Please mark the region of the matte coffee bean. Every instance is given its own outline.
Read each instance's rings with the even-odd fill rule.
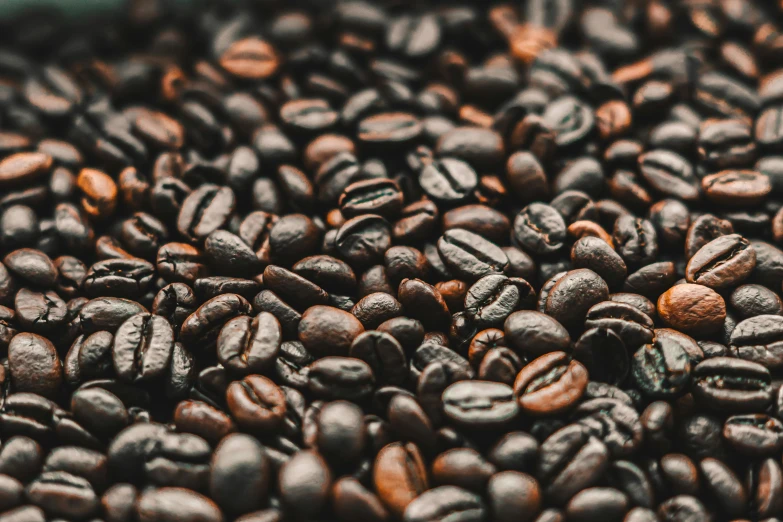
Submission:
[[[657,235],[653,226],[649,221],[629,216],[620,216],[615,223],[613,237],[616,249],[627,264],[635,266],[642,266],[654,261],[658,252]]]
[[[586,428],[577,424],[571,424],[550,435],[541,445],[541,458],[537,466],[536,474],[544,484],[544,494],[552,496],[553,501],[560,505],[564,504],[580,491],[594,485],[609,462],[608,450],[600,440],[591,436]]]
[[[731,294],[729,301],[733,309],[742,317],[748,318],[760,315],[779,315],[783,314],[783,302],[776,293],[761,285],[750,284],[737,287]]]
[[[674,152],[667,150],[654,150],[639,156],[639,168],[644,179],[653,189],[666,196],[687,201],[698,201],[700,194],[700,187],[691,165],[685,158]]]
[[[202,521],[219,522],[223,520],[222,514],[216,505],[206,497],[189,489],[164,487],[166,488],[151,489],[140,494],[137,504],[138,520],[145,522],[151,522],[155,520],[170,522],[177,520],[192,522]]]
[[[302,451],[294,456],[281,468],[278,478],[278,486],[282,502],[292,511],[301,516],[314,516],[318,514],[328,499],[329,490],[332,479],[330,471],[323,460],[317,453],[309,451]]]

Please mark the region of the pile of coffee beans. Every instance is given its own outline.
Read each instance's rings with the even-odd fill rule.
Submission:
[[[778,0],[290,0],[204,1],[191,12],[174,11],[166,0],[131,0],[122,19],[74,29],[52,12],[35,12],[0,29],[0,522],[675,522],[778,521],[783,516],[783,3]]]

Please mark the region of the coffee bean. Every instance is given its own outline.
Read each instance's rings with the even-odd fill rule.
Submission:
[[[380,499],[391,512],[400,516],[404,513],[408,505],[428,488],[427,472],[419,450],[415,444],[410,443],[404,444],[397,442],[388,445],[381,449],[376,456],[373,468],[373,483]]]
[[[686,284],[680,284],[672,287],[658,299],[658,313],[660,317],[667,325],[684,332],[696,335],[707,335],[720,329],[725,319],[725,313],[726,307],[722,297],[710,288],[702,285]]]
[[[270,464],[261,444],[251,436],[243,434],[232,434],[224,438],[215,450],[210,466],[210,494],[220,508],[230,513],[243,514],[259,509],[264,505],[271,477]],[[244,496],[238,492],[247,492]]]
[[[430,162],[419,172],[419,182],[423,191],[435,201],[450,204],[458,203],[468,198],[478,183],[478,176],[471,166],[466,162],[453,158],[444,158]]]
[[[782,364],[778,331],[783,325],[783,321],[778,320],[779,316],[771,315],[761,315],[741,321],[733,330],[730,340],[730,348],[733,355],[742,359],[762,364],[769,369],[776,369]]]
[[[696,366],[693,373],[693,380],[692,391],[695,397],[710,407],[726,411],[756,411],[756,408],[764,408],[772,399],[769,370],[757,363],[728,357],[716,357],[704,361]]]
[[[403,518],[404,522],[427,522],[442,519],[455,518],[471,522],[479,522],[487,519],[487,511],[480,497],[461,488],[453,486],[439,486],[423,493],[407,506]]]
[[[329,470],[322,458],[316,452],[302,451],[290,459],[280,470],[278,480],[281,499],[286,506],[294,512],[302,516],[314,516],[318,514],[328,499],[329,489],[332,478]]]
[[[565,352],[553,352],[537,358],[523,368],[518,375],[514,384],[514,393],[523,412],[534,415],[546,415],[561,412],[572,407],[584,392],[588,378],[587,371],[583,365],[575,360],[571,360]]]
[[[558,251],[563,245],[566,233],[566,226],[562,217],[555,209],[550,206],[539,203],[534,203],[524,208],[515,218],[513,238],[523,249],[533,254],[549,254]]]
[[[709,200],[718,204],[730,206],[747,206],[761,203],[771,191],[771,183],[766,175],[751,170],[725,170],[702,178],[702,189]]]
[[[328,399],[360,400],[370,394],[375,380],[372,370],[365,362],[355,358],[331,356],[320,359],[312,363],[309,367],[309,378],[308,385],[310,390],[314,395]]]
[[[185,488],[160,488],[147,490],[140,495],[137,504],[138,517],[140,521],[149,522],[156,520],[170,522],[176,520],[181,520],[189,522],[194,522],[201,520],[216,522],[223,520],[221,513],[217,506],[203,495]]]
[[[584,323],[585,317],[592,306],[607,299],[609,292],[606,282],[596,273],[588,269],[576,269],[566,273],[556,281],[546,295],[543,304],[543,312],[552,317],[567,328],[573,329]],[[542,288],[541,299],[545,296]]]
[[[654,150],[639,156],[639,167],[643,177],[652,188],[663,195],[688,201],[698,201],[700,194],[698,180],[694,174],[690,163],[680,155],[666,150]]]
[[[259,373],[271,367],[279,351],[282,338],[282,330],[279,322],[273,315],[267,312],[261,312],[256,317],[238,316],[228,321],[222,328],[217,340],[218,359],[227,369],[243,374]]]
[[[649,396],[663,398],[675,396],[682,394],[689,383],[691,371],[691,365],[686,350],[681,343],[670,336],[661,336],[656,333],[650,344],[645,344],[634,353],[632,363],[632,374],[640,389]]]
[[[443,393],[443,408],[446,416],[461,425],[476,428],[496,428],[504,425],[516,417],[518,413],[518,407],[513,395],[513,390],[508,385],[486,381],[462,381],[451,385]]]
[[[174,333],[172,327],[163,317],[149,314],[138,314],[125,321],[118,329],[112,349],[114,365],[117,374],[121,379],[131,382],[135,381],[152,380],[159,378],[168,367],[174,344]]]
[[[250,314],[251,307],[247,300],[236,294],[223,294],[210,299],[204,303],[183,322],[179,338],[184,344],[194,346],[198,343],[205,350],[214,345],[219,335],[221,328],[232,318]]]
[[[517,311],[508,316],[504,324],[505,336],[506,343],[518,353],[528,354],[533,357],[556,351],[570,351],[571,339],[566,329],[558,322],[549,316],[542,313],[530,311]]]
[[[701,284],[716,289],[720,289],[736,285],[748,276],[755,266],[756,262],[756,257],[754,248],[746,239],[737,234],[730,234],[710,241],[691,257],[686,268],[686,277],[688,282]]]
[[[259,375],[248,375],[240,381],[235,381],[229,385],[226,394],[226,401],[229,409],[239,425],[259,433],[274,433],[279,427],[286,412],[286,404],[282,391],[269,379]]]
[[[502,272],[508,263],[508,258],[500,248],[480,236],[463,229],[452,229],[445,232],[438,241],[437,246],[438,252],[447,266],[456,273],[472,281],[476,280],[485,275]]]
[[[25,392],[36,393],[46,397],[56,397],[62,382],[62,365],[54,346],[49,340],[36,334],[26,333],[18,333],[11,341],[8,346],[8,366],[11,376],[11,384],[17,392]]]
[[[206,184],[187,196],[183,202],[177,221],[177,230],[190,241],[202,240],[210,234],[225,224],[235,205],[235,195],[230,188]]]

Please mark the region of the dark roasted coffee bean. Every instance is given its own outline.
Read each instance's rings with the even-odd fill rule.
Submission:
[[[741,321],[733,330],[730,340],[730,350],[734,356],[760,364],[771,369],[776,369],[783,365],[783,354],[781,350],[783,346],[780,342],[779,332],[783,326],[783,321],[779,320],[777,315],[760,315]]]
[[[136,507],[138,518],[140,522],[164,521],[169,522],[176,520],[191,522],[202,520],[212,522],[219,522],[222,518],[222,514],[216,505],[206,497],[189,489],[172,487],[162,487],[164,488],[146,490],[139,497]]]
[[[238,316],[228,321],[222,328],[216,342],[219,362],[231,371],[241,374],[260,373],[271,367],[279,351],[282,340],[282,330],[279,322],[271,313],[261,312],[256,317]]]
[[[615,332],[605,327],[586,330],[574,345],[574,358],[585,366],[592,380],[614,384],[619,384],[625,380],[630,369],[630,362],[624,342]]]
[[[342,215],[349,219],[362,214],[377,214],[391,220],[400,214],[403,204],[403,195],[395,181],[388,179],[375,179],[373,180],[360,181],[347,186],[340,198],[339,204]]]
[[[566,226],[562,216],[555,209],[550,206],[539,203],[533,203],[522,210],[515,219],[513,237],[519,246],[532,254],[549,254],[558,251],[563,245],[566,234]]]
[[[239,514],[248,513],[263,507],[269,487],[271,471],[268,458],[261,445],[253,437],[243,434],[232,434],[224,438],[213,454],[210,469],[210,481],[209,485],[210,495],[221,508],[227,512]],[[246,496],[239,493],[246,492]]]
[[[48,339],[32,333],[18,333],[11,341],[8,346],[8,367],[13,388],[16,392],[25,392],[36,393],[46,397],[55,398],[62,383],[62,365],[54,346]]]
[[[628,216],[620,216],[615,223],[613,237],[616,248],[628,265],[641,266],[654,261],[658,252],[657,235],[653,226],[649,221]]]
[[[361,359],[369,365],[375,377],[379,384],[399,385],[403,386],[407,382],[408,376],[407,360],[400,342],[389,333],[378,331],[366,331],[357,336],[352,343],[348,354],[354,358]]]
[[[568,329],[575,329],[584,323],[585,316],[593,305],[604,301],[608,298],[609,290],[606,283],[598,274],[588,269],[577,269],[568,272],[557,279],[546,295],[543,304],[543,312],[552,317]],[[540,299],[544,299],[544,292],[542,288]]]
[[[223,294],[209,300],[203,304],[184,321],[181,328],[179,338],[184,344],[194,346],[198,345],[202,350],[207,350],[215,344],[221,329],[232,318],[250,314],[251,307],[247,300],[236,294]]]
[[[453,158],[445,158],[429,162],[419,173],[419,182],[423,191],[435,201],[451,205],[467,199],[478,184],[478,176],[471,166],[466,162]]]
[[[473,233],[463,229],[452,229],[445,232],[438,241],[437,249],[445,264],[457,274],[470,280],[474,281],[485,275],[496,273],[502,273],[508,263],[508,257],[497,245]]]
[[[235,204],[235,195],[230,188],[207,184],[192,192],[184,201],[177,220],[177,229],[184,237],[191,241],[203,240],[211,233],[224,225],[229,216],[233,212]]]
[[[139,314],[130,318],[119,327],[116,334],[112,350],[114,366],[118,376],[122,379],[131,382],[152,380],[160,378],[169,365],[174,345],[174,331],[166,319],[158,315],[146,314]]]
[[[662,336],[656,331],[654,337],[650,343],[644,345],[634,353],[632,361],[632,375],[639,388],[647,395],[657,398],[675,397],[684,393],[690,380],[691,368],[688,353],[682,343],[671,336]]]
[[[299,324],[299,339],[307,349],[319,355],[344,355],[348,353],[351,344],[358,335],[363,332],[364,328],[357,318],[346,312],[329,306],[313,306],[304,313]]]
[[[595,484],[609,463],[608,450],[601,441],[591,435],[585,426],[578,424],[572,424],[555,432],[541,444],[541,458],[537,466],[537,476],[544,482],[544,494],[549,495],[556,504],[564,504],[580,491]]]
[[[332,400],[342,399],[356,401],[363,399],[371,393],[375,379],[371,368],[363,361],[355,358],[331,356],[314,361],[309,367],[309,379],[308,383],[309,389],[316,397]]]
[[[768,456],[777,453],[783,445],[783,423],[773,417],[762,414],[731,415],[726,421],[723,428],[723,435],[729,445],[744,454],[763,456]]]
[[[86,272],[83,282],[83,289],[90,297],[107,296],[137,298],[145,294],[154,276],[154,268],[152,264],[143,260],[142,259],[110,259],[93,264]]]
[[[286,403],[282,391],[271,380],[259,375],[248,375],[240,381],[235,381],[229,385],[226,394],[226,401],[230,411],[240,426],[257,433],[274,433],[279,427],[286,412]]]
[[[753,362],[727,357],[715,357],[704,361],[697,365],[693,372],[693,379],[692,392],[697,399],[705,403],[708,407],[723,411],[757,411],[766,407],[772,400],[771,378],[768,370],[763,366]]]
[[[479,496],[456,486],[439,486],[425,492],[408,505],[405,511],[403,519],[406,522],[428,522],[447,519],[451,518],[468,522],[479,522],[487,519],[487,509]]]
[[[519,410],[511,387],[504,384],[485,381],[462,381],[449,386],[443,393],[443,407],[446,417],[463,426],[474,428],[496,428],[504,425],[516,417]]]
[[[566,329],[558,322],[549,316],[542,313],[531,311],[517,311],[508,316],[504,324],[505,338],[507,345],[518,353],[536,357],[550,352],[563,351],[570,351],[571,345],[571,339]]]
[[[278,478],[278,486],[282,502],[293,512],[305,517],[313,517],[320,513],[328,498],[332,478],[329,469],[320,454],[310,451],[302,451],[293,456],[280,470]]]

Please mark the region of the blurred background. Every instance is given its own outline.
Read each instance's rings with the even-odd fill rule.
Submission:
[[[79,22],[87,20],[92,20],[108,16],[126,13],[131,0],[0,0],[0,20],[9,21],[31,11],[57,12],[57,14],[73,22]],[[156,0],[167,7],[184,8],[194,3],[193,0]]]

